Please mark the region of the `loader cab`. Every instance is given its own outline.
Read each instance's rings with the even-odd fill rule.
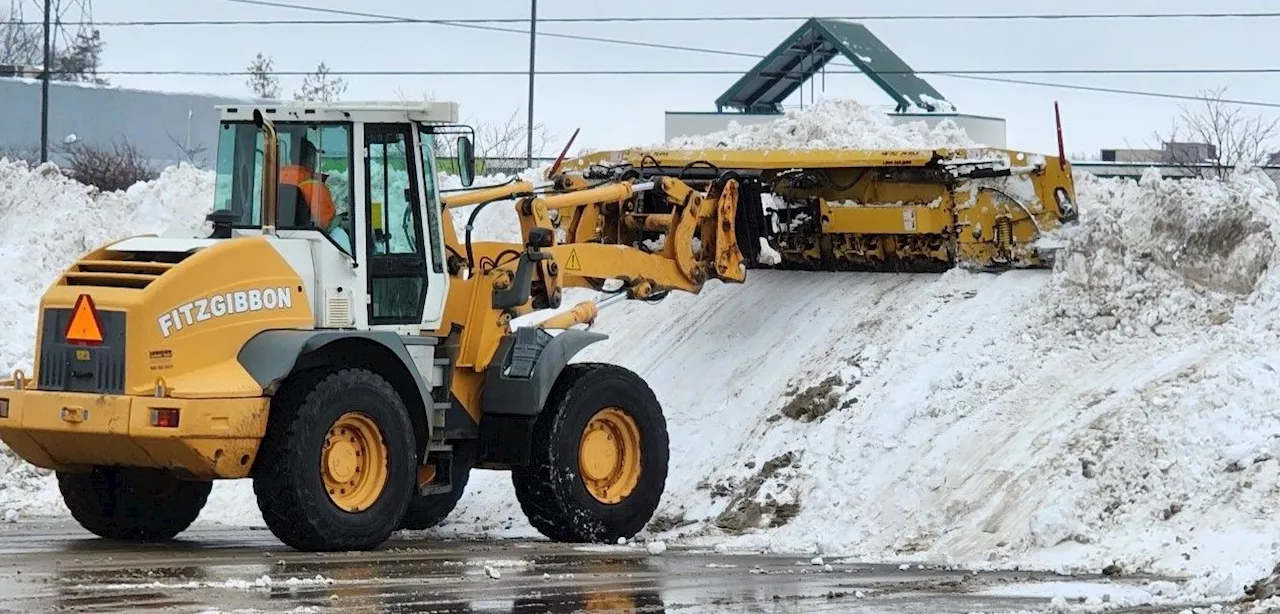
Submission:
[[[439,326],[449,283],[441,219],[440,183],[441,165],[468,187],[475,173],[470,127],[456,125],[457,107],[452,103],[395,104],[292,103],[275,106],[221,106],[212,237],[224,239],[265,234],[305,281],[319,328],[385,328],[410,333]],[[441,163],[446,149],[455,149],[454,159]]]

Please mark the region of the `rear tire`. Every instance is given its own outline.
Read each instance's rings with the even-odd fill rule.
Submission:
[[[378,374],[362,369],[344,369],[319,377],[303,377],[297,383],[302,389],[287,390],[276,399],[254,471],[254,491],[265,522],[276,537],[294,549],[308,551],[370,550],[384,543],[400,522],[413,493],[417,465],[412,425],[405,406],[395,389]]]
[[[461,441],[453,443],[455,455],[452,462],[450,481],[453,486],[451,491],[447,493],[419,496],[415,492],[401,524],[401,529],[414,530],[424,530],[436,526],[451,514],[463,494],[476,459],[476,441]]]
[[[77,522],[84,528],[102,538],[146,542],[158,542],[170,540],[185,530],[196,520],[205,505],[213,482],[184,480],[169,472],[146,468],[97,467],[86,473],[56,473],[57,480],[64,502]]]
[[[614,542],[620,537],[631,538],[649,522],[663,494],[668,470],[669,438],[661,407],[647,383],[634,372],[615,365],[589,363],[568,365],[560,374],[533,429],[530,463],[511,472],[517,497],[529,522],[542,534],[558,542]],[[623,446],[610,448],[616,440],[625,442]],[[592,448],[605,451],[579,453]]]

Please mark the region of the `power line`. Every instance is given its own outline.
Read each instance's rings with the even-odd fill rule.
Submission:
[[[382,14],[327,8],[314,7],[271,0],[221,0],[233,3],[304,11],[407,23],[422,23],[530,35],[527,30],[469,23],[458,23],[452,20],[421,20]],[[970,74],[958,74],[954,71],[933,73],[940,76],[1082,91],[1089,91],[1170,99],[1200,100],[1200,97],[1179,94],[1010,79]],[[749,58],[759,60],[765,55],[726,50],[557,33],[544,31],[536,34],[540,36],[660,49]],[[1280,108],[1280,103],[1238,100],[1223,100],[1222,102],[1244,106]],[[1262,13],[1201,13],[1196,15],[1250,15],[1262,17],[1280,14]],[[389,76],[395,74],[410,76],[412,72],[424,76],[432,74],[428,71],[377,72]],[[144,74],[176,74],[182,71],[151,71]],[[478,74],[491,71],[457,71],[464,74]],[[227,72],[225,76],[241,76],[246,72]],[[836,64],[845,68],[856,68],[849,64]],[[619,71],[610,71],[604,74],[616,75]],[[538,71],[542,74],[555,74],[548,71]],[[204,73],[196,76],[219,76]],[[743,71],[731,71],[740,75]],[[923,71],[911,71],[921,75]],[[292,74],[276,72],[272,74]],[[1187,17],[1194,14],[1181,14]],[[672,71],[665,71],[669,76]],[[200,71],[185,71],[193,73]]]
[[[952,74],[944,75],[956,78],[978,80],[1013,84],[1037,86],[1080,91],[1087,91],[1179,100],[1203,101],[1204,97],[1200,96],[1103,87],[1072,84],[1059,84],[1046,82]],[[1280,103],[1215,98],[1215,102],[1245,106],[1272,108],[1280,108]]]
[[[451,20],[418,20],[390,15],[338,9],[316,7],[269,0],[221,0],[225,2],[277,8],[283,8],[327,14],[333,14],[356,17],[388,20],[409,23],[421,23],[481,30],[529,35],[529,30],[471,23],[462,23]],[[763,56],[690,47],[678,45],[632,41],[610,38],[547,32],[539,32],[536,36],[650,48],[709,53],[741,57],[753,57],[757,59]]]
[[[1072,14],[991,14],[969,15],[859,15],[829,16],[622,16],[556,17],[538,18],[541,23],[656,23],[737,22],[803,21],[810,19],[865,21],[987,21],[1034,20],[1057,21],[1069,20],[1152,19],[1231,19],[1280,18],[1280,12],[1212,12],[1208,13],[1094,13]],[[81,22],[62,22],[66,25],[85,25],[119,27],[147,26],[335,25],[452,24],[481,24],[528,23],[526,18],[471,18],[449,19],[389,18],[371,17],[363,19],[301,20],[136,20]],[[15,25],[39,25],[38,22],[0,22]],[[296,8],[291,6],[279,6],[279,8]]]
[[[1258,68],[1166,68],[1119,69],[998,69],[946,70],[878,70],[877,75],[897,75],[904,74],[956,76],[961,75],[1173,75],[1196,74],[1280,74],[1280,67],[1262,67]],[[745,71],[724,69],[603,69],[596,70],[574,69],[570,70],[538,70],[537,75],[572,76],[641,76],[646,75],[669,76],[694,75],[741,75]],[[330,70],[326,74],[341,76],[528,76],[528,70]],[[108,75],[205,76],[246,76],[255,73],[245,70],[97,70],[95,74]],[[289,71],[273,70],[270,74],[281,76],[303,76],[311,74],[315,71]],[[859,70],[825,70],[825,74],[867,74]],[[759,71],[760,76],[785,76],[791,73]],[[50,71],[56,75],[60,71]]]
[[[986,74],[1021,74],[1029,71],[930,71],[926,74],[948,77],[1079,91],[1085,91],[1166,99],[1200,101],[1202,96],[1094,86],[980,76]],[[527,71],[512,70],[498,71],[353,70],[349,71],[331,70],[328,74],[338,76],[516,76],[527,77]],[[542,76],[615,76],[655,75],[668,76],[693,75],[738,75],[742,71],[716,70],[638,70],[628,71],[552,70],[537,72]],[[249,71],[207,71],[140,70],[136,71],[98,71],[99,75],[186,76],[227,77],[249,75]],[[1222,103],[1253,107],[1280,108],[1280,103],[1245,100],[1221,99]],[[1280,68],[1261,69],[1207,69],[1215,74],[1237,72],[1251,72],[1280,73]],[[271,75],[288,76],[307,76],[312,71],[272,71]],[[826,71],[838,74],[864,74],[859,71]],[[1196,69],[1169,69],[1180,72],[1196,72]],[[1090,71],[1085,74],[1110,74]]]
[[[233,3],[359,17],[401,23],[419,23],[435,25],[453,26],[529,35],[528,30],[481,25],[453,20],[419,19],[340,9],[313,7],[274,0],[221,0]],[[691,46],[576,35],[541,31],[536,36],[541,36],[629,46],[748,58],[759,60],[766,56],[758,54]],[[1280,16],[1280,12],[1270,13],[1256,12],[1252,13],[1184,13],[1167,15],[1196,16]],[[995,18],[1000,16],[944,16],[948,18]],[[985,73],[990,74],[1051,74],[1044,71],[1032,71],[1028,73]],[[956,73],[956,71],[942,71],[931,73],[945,76]],[[893,18],[914,18],[919,16],[886,16]],[[842,67],[855,68],[850,64],[834,64]],[[539,18],[540,22],[550,22],[552,18]],[[1056,74],[1090,74],[1083,72],[1068,73],[1064,72]],[[915,74],[930,74],[923,71],[910,71]],[[1105,16],[1105,14],[1091,14],[1096,18]],[[1133,14],[1157,16],[1161,14]],[[891,74],[887,71],[878,71],[882,74]],[[971,71],[961,71],[967,74],[975,74]],[[540,70],[539,74],[550,74]],[[616,71],[607,74],[621,74]],[[742,70],[733,74],[742,74]]]
[[[313,12],[383,20],[394,22],[421,23],[469,28],[529,35],[529,31],[518,29],[458,22],[453,20],[425,20],[389,15],[339,9],[313,7],[274,0],[221,0],[233,3]],[[758,60],[767,56],[757,54],[699,47],[576,35],[542,31],[535,35],[541,36],[629,46],[749,58]],[[1180,13],[1184,16],[1195,15],[1229,15],[1280,16],[1280,12],[1274,13]],[[855,68],[850,64],[832,63],[836,66]],[[942,76],[950,76],[954,71],[934,73]],[[1058,87],[1058,83],[1057,84],[1039,84],[1050,87]],[[911,71],[916,74],[927,74],[920,71]],[[1033,74],[1048,74],[1041,71]],[[1026,85],[1035,85],[1029,81]],[[1143,15],[1160,15],[1151,13]],[[545,22],[549,19],[538,19]],[[912,16],[897,16],[904,18]]]

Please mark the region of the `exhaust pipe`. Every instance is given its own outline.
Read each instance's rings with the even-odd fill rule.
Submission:
[[[264,132],[264,147],[262,201],[263,205],[262,216],[262,225],[264,234],[274,234],[277,225],[278,163],[278,134],[273,122],[265,117],[260,110],[254,109],[253,120],[256,127]]]

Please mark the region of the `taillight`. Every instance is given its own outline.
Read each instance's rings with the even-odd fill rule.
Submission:
[[[175,408],[151,408],[151,426],[155,427],[174,428],[178,427],[179,423],[179,410]]]

